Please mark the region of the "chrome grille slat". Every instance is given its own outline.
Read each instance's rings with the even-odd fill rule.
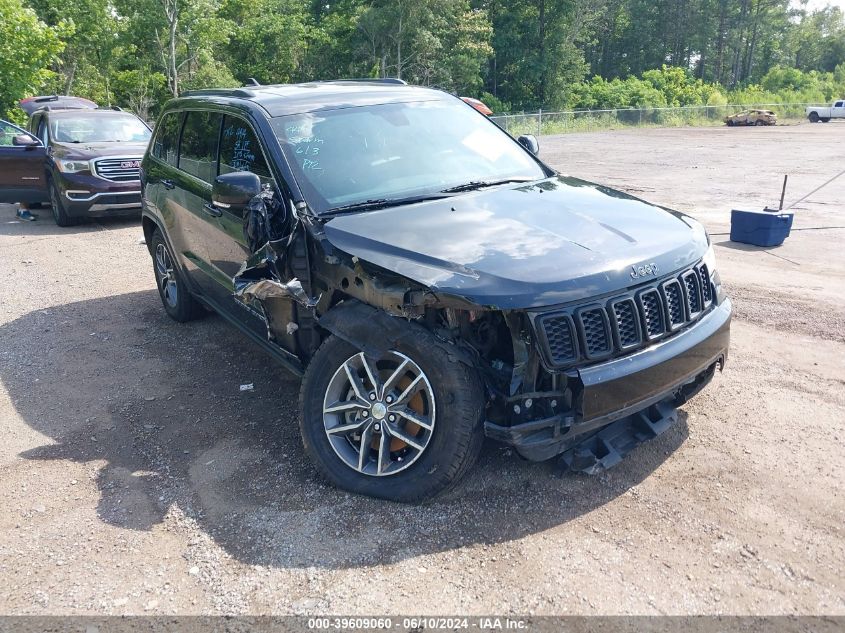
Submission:
[[[129,164],[137,162],[140,166],[141,157],[124,157],[122,158],[102,158],[94,161],[94,171],[99,177],[116,182],[122,182],[135,181],[139,180],[140,168]]]
[[[543,347],[544,355],[552,367],[564,367],[585,361],[593,361],[627,353],[645,347],[694,323],[716,302],[708,268],[702,262],[669,278],[655,281],[621,296],[613,297],[605,303],[574,307],[538,315],[535,321]]]

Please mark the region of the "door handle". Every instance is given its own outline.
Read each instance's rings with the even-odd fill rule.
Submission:
[[[175,189],[176,185],[174,181],[169,179],[162,179],[161,183],[166,189],[170,190]]]
[[[214,217],[219,217],[222,215],[222,211],[211,203],[204,203],[203,208],[204,212]]]

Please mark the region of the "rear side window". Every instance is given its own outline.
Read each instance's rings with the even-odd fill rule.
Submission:
[[[217,166],[217,147],[220,131],[222,114],[203,111],[193,111],[188,113],[183,129],[179,157],[179,168],[188,173],[208,183],[212,183],[216,176]]]
[[[152,155],[173,166],[177,166],[178,159],[177,154],[181,117],[181,113],[172,112],[165,115],[161,120],[156,131],[155,140],[152,147]]]
[[[271,177],[270,171],[258,140],[250,125],[242,119],[226,115],[224,119],[220,148],[220,163],[219,174],[224,174],[239,171],[249,171],[259,176],[263,182],[270,181]]]

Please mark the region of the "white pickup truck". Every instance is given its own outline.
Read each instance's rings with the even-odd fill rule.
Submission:
[[[839,100],[834,103],[832,107],[826,107],[812,106],[806,108],[806,113],[809,121],[813,123],[822,122],[826,123],[835,118],[845,118],[845,100]]]

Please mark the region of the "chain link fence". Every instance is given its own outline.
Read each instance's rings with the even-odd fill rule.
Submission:
[[[815,104],[803,103],[776,104],[755,104],[712,106],[691,106],[668,108],[647,108],[637,109],[629,108],[559,112],[543,112],[502,115],[495,115],[491,118],[514,137],[523,134],[543,135],[636,127],[723,126],[727,116],[749,109],[765,109],[775,111],[779,123],[796,123],[805,119],[805,107]]]

